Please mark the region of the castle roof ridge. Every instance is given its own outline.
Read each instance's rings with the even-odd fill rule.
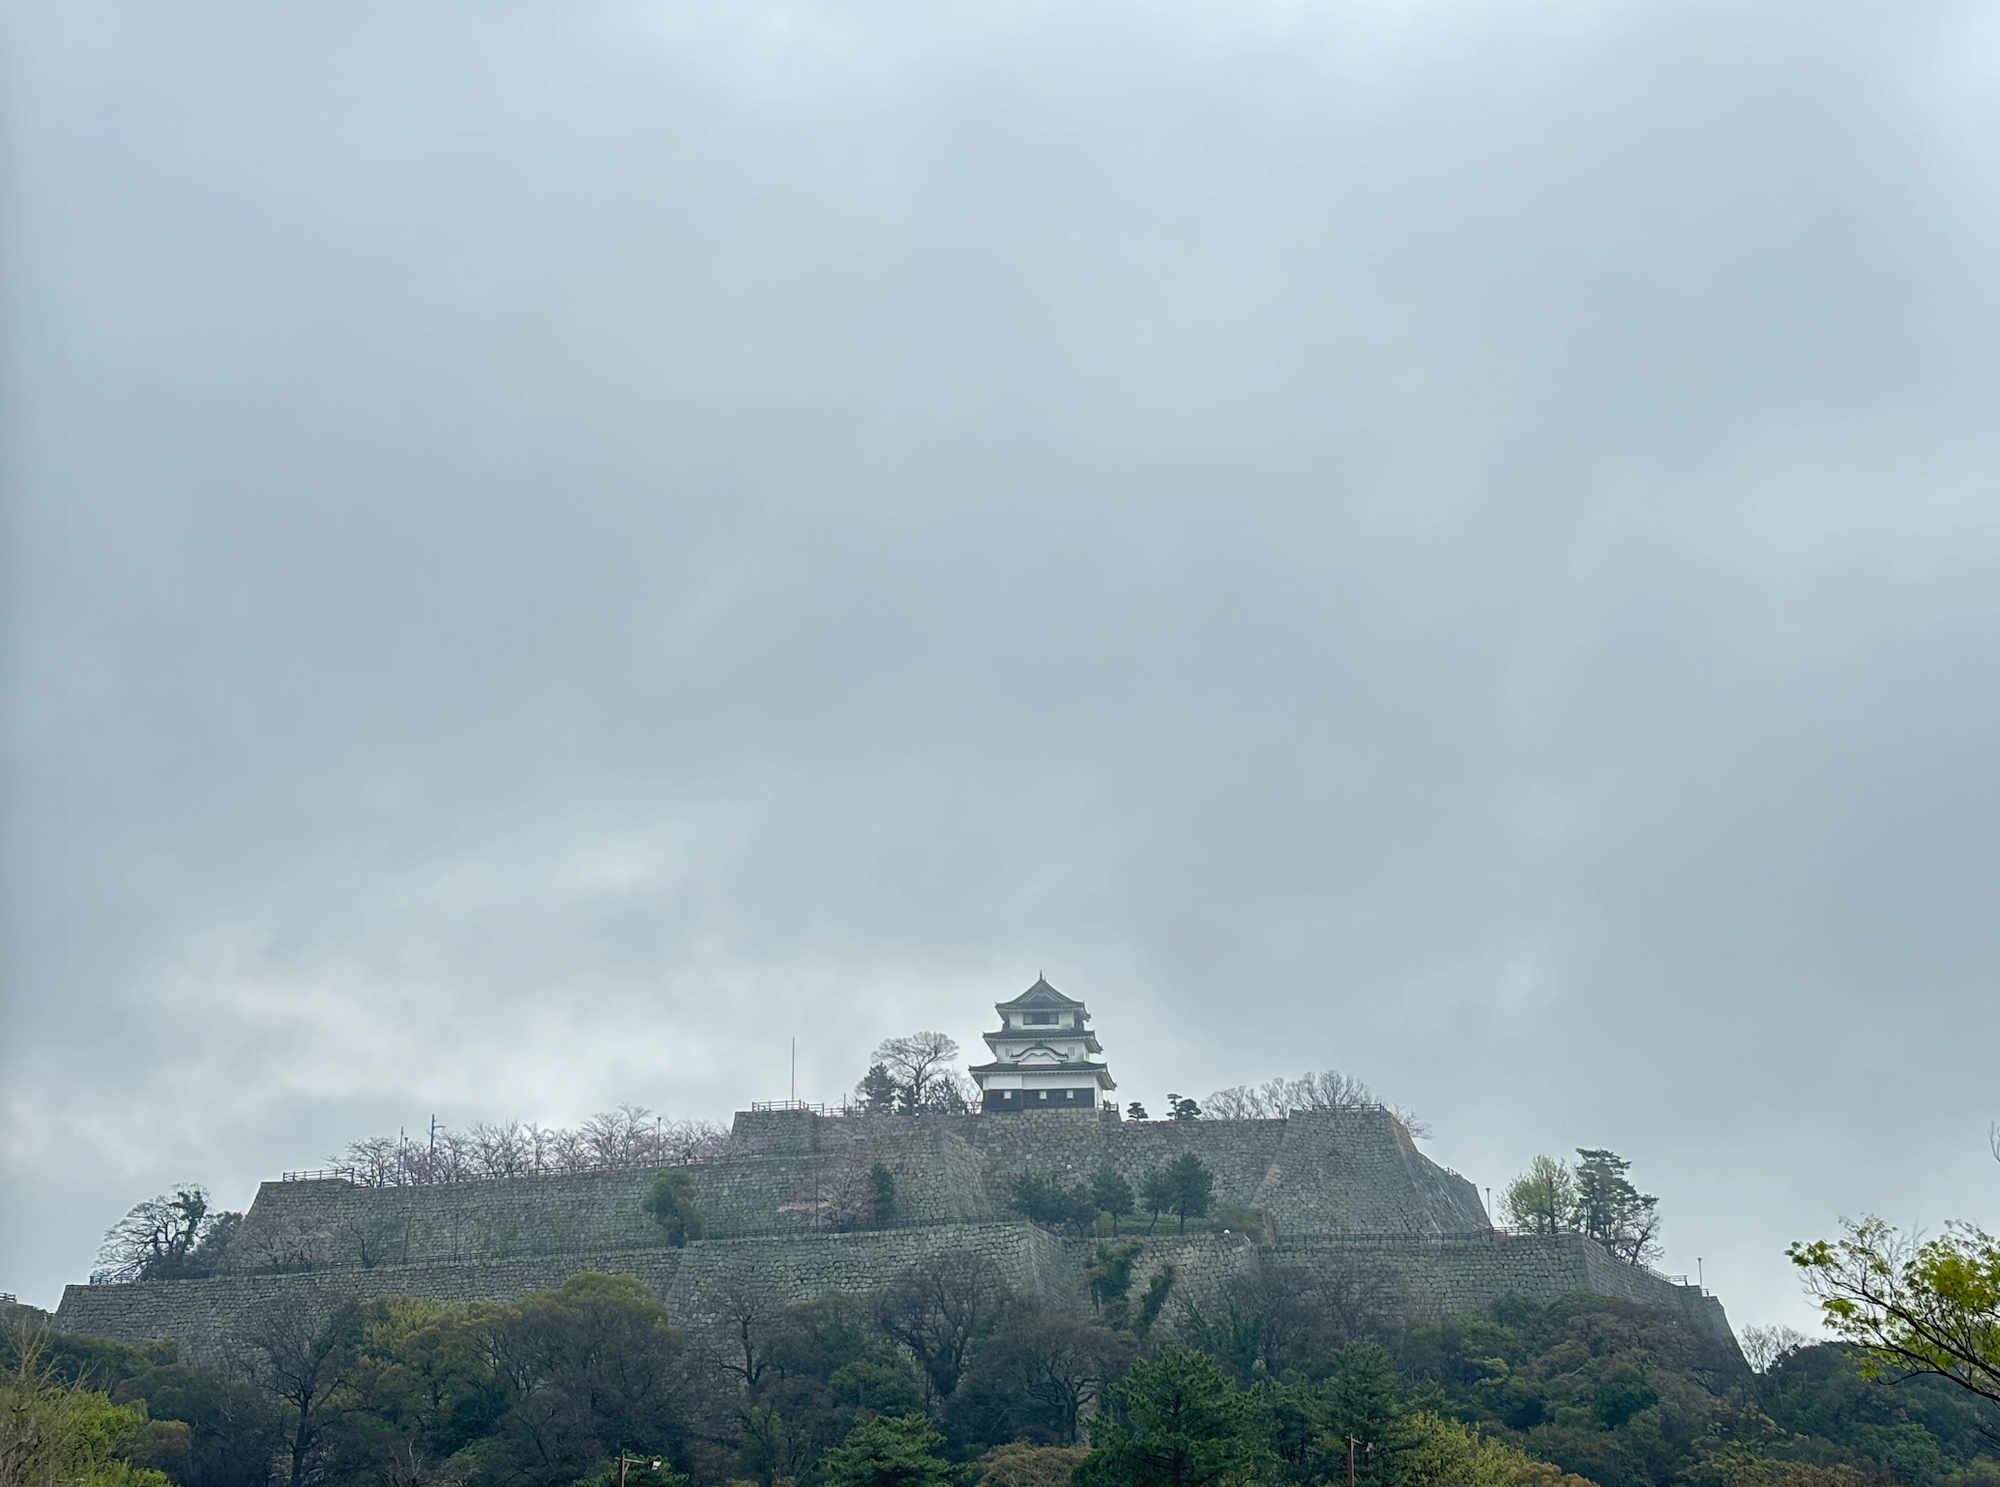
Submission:
[[[1038,1007],[1050,1007],[1081,1010],[1086,1005],[1082,1002],[1068,997],[1058,991],[1039,975],[1037,981],[1024,992],[1012,1000],[994,1004],[997,1010],[1005,1010]]]

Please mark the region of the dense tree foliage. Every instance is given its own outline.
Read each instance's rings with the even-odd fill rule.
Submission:
[[[876,1416],[857,1425],[840,1444],[826,1453],[821,1474],[827,1487],[953,1487],[959,1472],[936,1452],[943,1441],[926,1417],[919,1414]]]
[[[1082,1183],[1066,1184],[1059,1179],[1039,1174],[1023,1174],[1010,1185],[1008,1202],[1011,1209],[1037,1224],[1054,1229],[1067,1229],[1077,1233],[1087,1232],[1095,1222],[1100,1211],[1091,1186]]]
[[[1170,1214],[1177,1218],[1179,1232],[1185,1233],[1189,1219],[1202,1217],[1210,1211],[1213,1195],[1213,1173],[1192,1153],[1184,1153],[1171,1163],[1148,1172],[1142,1182],[1140,1203],[1155,1225],[1161,1215]]]
[[[897,1216],[896,1201],[897,1187],[893,1172],[884,1164],[878,1161],[872,1164],[869,1174],[869,1196],[872,1220],[879,1226],[886,1226],[894,1222]]]
[[[86,1387],[77,1375],[63,1371],[49,1354],[47,1330],[23,1324],[15,1336],[4,1368],[0,1368],[0,1482],[7,1487],[168,1487],[168,1479],[156,1469],[133,1466],[128,1451],[147,1426],[145,1411],[116,1403],[103,1392]]]
[[[1409,1326],[1393,1276],[1357,1265],[1344,1274],[1257,1247],[1234,1278],[1183,1294],[1146,1239],[1105,1235],[1086,1254],[1087,1311],[1077,1315],[1010,1294],[992,1266],[961,1252],[915,1265],[873,1295],[776,1306],[751,1272],[717,1277],[714,1325],[683,1332],[637,1279],[589,1274],[507,1306],[396,1300],[341,1307],[302,1293],[255,1328],[233,1378],[181,1366],[165,1344],[139,1348],[55,1334],[17,1343],[0,1363],[41,1380],[31,1390],[95,1391],[96,1463],[62,1479],[118,1487],[217,1487],[609,1487],[621,1451],[639,1459],[627,1487],[961,1487],[1123,1487],[1335,1487],[1345,1481],[1351,1441],[1358,1484],[1392,1487],[2000,1487],[2000,1407],[1939,1377],[1877,1378],[1862,1348],[1774,1337],[1753,1373],[1727,1341],[1701,1336],[1673,1315],[1583,1294],[1542,1306],[1513,1297],[1477,1314]]]
[[[659,1175],[643,1204],[645,1210],[661,1228],[670,1246],[682,1247],[690,1240],[702,1238],[705,1226],[691,1176],[684,1170],[669,1170]]]
[[[1023,1173],[1009,1187],[1008,1207],[1036,1224],[1076,1234],[1118,1235],[1124,1219],[1139,1210],[1149,1214],[1149,1233],[1163,1215],[1176,1218],[1178,1232],[1185,1233],[1189,1222],[1209,1215],[1213,1205],[1214,1174],[1193,1153],[1187,1153],[1144,1174],[1138,1194],[1121,1174],[1109,1167],[1099,1169],[1089,1182],[1069,1182],[1043,1174]],[[1229,1210],[1228,1218],[1238,1229],[1255,1229],[1262,1225],[1254,1210]]]
[[[1619,1257],[1636,1266],[1659,1257],[1659,1217],[1656,1197],[1640,1193],[1627,1177],[1630,1161],[1606,1149],[1578,1149],[1576,1167],[1550,1157],[1537,1155],[1529,1170],[1506,1188],[1503,1203],[1504,1214],[1515,1232],[1543,1235],[1577,1233],[1596,1239]]]
[[[1091,1195],[1095,1209],[1110,1219],[1113,1236],[1118,1233],[1122,1220],[1133,1214],[1136,1208],[1136,1196],[1129,1182],[1114,1168],[1106,1166],[1098,1169],[1092,1178]]]

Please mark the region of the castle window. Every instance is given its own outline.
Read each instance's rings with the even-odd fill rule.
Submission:
[[[1024,1025],[1037,1026],[1053,1026],[1058,1024],[1058,1014],[1051,1012],[1026,1012],[1023,1017]]]

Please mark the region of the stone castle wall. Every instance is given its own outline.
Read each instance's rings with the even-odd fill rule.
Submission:
[[[400,1296],[455,1302],[505,1302],[561,1285],[571,1275],[587,1271],[634,1275],[659,1294],[678,1323],[702,1332],[721,1329],[725,1310],[744,1296],[774,1307],[830,1292],[860,1294],[944,1252],[973,1252],[989,1258],[1012,1290],[1063,1305],[1080,1300],[1064,1240],[1023,1224],[987,1224],[696,1242],[680,1249],[657,1246],[617,1251],[286,1274],[244,1274],[207,1279],[67,1287],[57,1320],[64,1330],[129,1341],[168,1337],[181,1344],[183,1361],[221,1367],[255,1330],[260,1316],[275,1308],[329,1312],[347,1302]]]
[[[1513,1290],[1543,1300],[1580,1289],[1674,1309],[1704,1331],[1729,1336],[1719,1302],[1612,1259],[1599,1245],[1573,1236],[1540,1240],[1495,1234],[1470,1183],[1421,1154],[1385,1112],[1314,1113],[1278,1120],[1127,1123],[1077,1111],[930,1119],[824,1119],[802,1111],[739,1114],[731,1156],[687,1168],[706,1221],[706,1238],[674,1250],[640,1206],[658,1174],[652,1169],[533,1176],[422,1187],[368,1188],[337,1180],[264,1183],[232,1246],[239,1273],[205,1280],[68,1287],[57,1318],[64,1329],[133,1341],[172,1337],[193,1361],[221,1362],[265,1309],[400,1295],[507,1302],[583,1271],[631,1272],[658,1292],[681,1323],[712,1328],[729,1298],[752,1294],[775,1305],[828,1291],[865,1293],[940,1252],[970,1250],[989,1256],[1012,1288],[1064,1307],[1081,1306],[1088,1241],[1065,1241],[1008,1213],[1007,1190],[1022,1172],[1081,1179],[1108,1164],[1138,1187],[1146,1172],[1191,1151],[1214,1173],[1216,1204],[1262,1210],[1264,1253],[1310,1269],[1367,1273],[1396,1294],[1395,1308],[1417,1317],[1477,1308]],[[1138,1287],[1164,1262],[1176,1266],[1178,1298],[1199,1302],[1259,1254],[1247,1235],[1166,1233],[1147,1236]],[[861,1211],[876,1162],[895,1175],[897,1211],[893,1225],[862,1232],[830,1231]]]
[[[1283,1120],[1128,1123],[1067,1111],[930,1119],[826,1119],[802,1111],[745,1113],[737,1118],[735,1154],[687,1168],[711,1239],[824,1232],[865,1209],[872,1166],[882,1164],[895,1177],[897,1227],[1005,1221],[1010,1184],[1024,1172],[1081,1180],[1110,1165],[1138,1188],[1147,1172],[1191,1151],[1214,1173],[1216,1203],[1262,1209],[1273,1236],[1478,1234],[1490,1228],[1472,1185],[1421,1155],[1398,1123],[1381,1111],[1319,1113]],[[271,1270],[440,1265],[645,1249],[664,1241],[641,1205],[657,1174],[654,1169],[623,1169],[412,1187],[371,1188],[337,1180],[263,1183],[234,1243],[239,1265]]]

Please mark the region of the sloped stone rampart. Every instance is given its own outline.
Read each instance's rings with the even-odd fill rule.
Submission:
[[[254,1333],[260,1317],[275,1309],[330,1312],[343,1303],[399,1296],[457,1302],[509,1302],[587,1271],[635,1275],[661,1297],[675,1321],[699,1332],[721,1329],[728,1309],[748,1298],[771,1309],[829,1292],[861,1294],[939,1254],[971,1252],[988,1258],[1011,1289],[1061,1306],[1080,1302],[1076,1271],[1061,1239],[1025,1224],[1011,1223],[697,1242],[682,1249],[659,1247],[584,1255],[542,1256],[451,1264],[398,1265],[286,1275],[240,1275],[208,1279],[68,1287],[57,1319],[64,1330],[134,1342],[163,1337],[177,1341],[185,1361],[219,1367]]]
[[[879,1162],[895,1177],[898,1227],[1007,1219],[1009,1185],[1025,1172],[1081,1179],[1108,1165],[1139,1187],[1148,1171],[1191,1151],[1214,1173],[1217,1203],[1262,1208],[1276,1238],[1350,1234],[1452,1234],[1485,1232],[1486,1219],[1472,1186],[1418,1152],[1400,1125],[1383,1112],[1299,1114],[1287,1120],[1126,1123],[1074,1111],[904,1121],[819,1118],[807,1112],[752,1112],[737,1118],[737,1155],[687,1168],[711,1238],[734,1238],[811,1232],[841,1225],[864,1207],[869,1171]],[[657,1173],[651,1169],[626,1169],[411,1187],[371,1188],[336,1180],[262,1184],[235,1243],[238,1264],[262,1270],[468,1263],[654,1247],[664,1238],[640,1206]]]
[[[1398,1121],[1384,1111],[1300,1112],[1287,1119],[1124,1122],[1064,1112],[1027,1112],[1017,1115],[966,1118],[961,1125],[965,1140],[986,1159],[989,1203],[1004,1209],[1006,1185],[1023,1172],[1085,1178],[1102,1166],[1114,1167],[1137,1189],[1147,1171],[1192,1152],[1214,1173],[1217,1204],[1261,1208],[1275,1236],[1364,1234],[1425,1235],[1489,1233],[1489,1221],[1473,1184],[1424,1157]]]
[[[651,1168],[537,1175],[426,1186],[373,1188],[336,1180],[263,1183],[233,1245],[240,1264],[262,1269],[338,1268],[428,1264],[446,1265],[663,1246],[665,1237],[641,1207],[659,1172]],[[899,1123],[861,1133],[839,1132],[826,1141],[750,1153],[687,1167],[709,1236],[727,1238],[806,1233],[834,1226],[867,1200],[869,1172],[879,1161],[896,1181],[896,1223],[901,1227],[986,1221],[1004,1216],[990,1199],[978,1155],[957,1133],[940,1125]]]
[[[1108,1164],[1138,1187],[1148,1171],[1191,1151],[1214,1173],[1216,1202],[1262,1209],[1265,1238],[1288,1263],[1378,1274],[1412,1316],[1478,1308],[1512,1290],[1543,1300],[1580,1289],[1673,1308],[1701,1329],[1728,1331],[1718,1302],[1613,1260],[1600,1246],[1574,1237],[1544,1240],[1495,1235],[1471,1185],[1418,1152],[1398,1122],[1380,1111],[1317,1113],[1263,1121],[1123,1122],[1081,1112],[879,1120],[830,1119],[793,1111],[740,1114],[732,1156],[686,1168],[707,1223],[705,1240],[673,1250],[640,1207],[657,1172],[633,1169],[379,1190],[335,1180],[263,1184],[232,1248],[243,1273],[197,1281],[69,1287],[57,1319],[63,1328],[124,1339],[173,1338],[196,1360],[218,1361],[261,1306],[398,1295],[504,1302],[590,1269],[635,1274],[663,1296],[675,1316],[698,1328],[712,1326],[723,1297],[749,1292],[779,1302],[830,1291],[867,1292],[932,1254],[970,1248],[989,1255],[1013,1287],[1063,1306],[1080,1306],[1089,1242],[1063,1241],[1007,1213],[1008,1188],[1024,1171],[1079,1180]],[[1148,1237],[1138,1288],[1161,1262],[1175,1264],[1179,1297],[1200,1300],[1253,1258],[1248,1237],[1167,1233]],[[895,1226],[859,1233],[827,1232],[860,1198],[878,1161],[896,1177]]]
[[[635,1275],[660,1295],[677,1323],[719,1339],[730,1313],[747,1299],[771,1308],[826,1293],[865,1294],[910,1268],[946,1252],[983,1254],[1014,1291],[1069,1310],[1084,1306],[1083,1267],[1094,1241],[1065,1241],[1029,1225],[1010,1223],[697,1242],[679,1250],[659,1247],[579,1256],[535,1256],[507,1260],[68,1288],[57,1318],[63,1329],[131,1342],[171,1337],[189,1362],[223,1366],[271,1308],[330,1310],[346,1301],[405,1295],[443,1301],[511,1301],[587,1270]],[[1264,1248],[1265,1261],[1344,1277],[1359,1273],[1381,1288],[1380,1302],[1416,1321],[1478,1309],[1511,1292],[1545,1302],[1577,1290],[1611,1295],[1672,1311],[1706,1336],[1730,1338],[1728,1322],[1717,1299],[1617,1262],[1589,1241],[1573,1236],[1547,1240],[1503,1235],[1491,1241],[1331,1241]],[[1172,1336],[1181,1307],[1213,1300],[1226,1279],[1257,1263],[1261,1252],[1246,1237],[1205,1234],[1140,1236],[1146,1246],[1134,1273],[1134,1295],[1141,1294],[1161,1265],[1173,1264],[1177,1282],[1160,1330]]]

